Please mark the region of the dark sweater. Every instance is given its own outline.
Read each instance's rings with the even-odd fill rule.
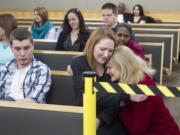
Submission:
[[[67,40],[67,36],[70,34],[66,33],[68,32],[62,31],[59,36],[58,39],[55,50],[66,51],[64,46],[65,44],[63,43]],[[78,51],[83,51],[85,47],[86,41],[88,40],[90,33],[91,32],[87,31],[85,33],[84,31],[83,37],[80,38],[82,39],[77,39],[77,41],[75,41],[75,44],[80,44],[79,49],[78,47]]]

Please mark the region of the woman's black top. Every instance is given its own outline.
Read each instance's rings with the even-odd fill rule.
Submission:
[[[56,46],[56,50],[65,51],[83,51],[85,47],[86,42],[88,39],[90,35],[90,32],[88,31],[84,32],[83,35],[80,36],[84,36],[80,38],[75,41],[73,45],[71,41],[70,33],[68,33],[64,31],[62,31],[59,36],[58,39]]]

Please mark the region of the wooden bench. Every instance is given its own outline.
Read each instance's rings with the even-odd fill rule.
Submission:
[[[52,135],[83,135],[83,116],[82,109],[81,107],[67,106],[54,105],[40,104],[34,103],[16,102],[0,101],[0,115],[1,125],[0,123],[1,130],[1,134],[4,135]]]
[[[68,65],[71,64],[72,58],[76,56],[79,56],[83,54],[82,52],[61,51],[57,51],[41,50],[34,50],[34,55],[35,57],[49,66],[51,70],[60,70],[64,71],[66,70]]]
[[[154,80],[160,84],[162,84],[163,80],[163,65],[164,59],[163,61],[164,55],[164,45],[163,41],[162,43],[144,42],[139,42],[139,44],[143,46],[144,49],[146,54],[150,53],[151,55],[152,53],[152,60],[151,58],[152,64],[152,69],[153,67],[156,71],[156,72],[153,78],[156,79]]]
[[[161,29],[159,28],[168,29],[179,29],[180,28],[180,24],[175,24],[169,23],[171,24],[165,23],[167,24],[163,23],[151,23],[141,24],[133,23],[130,25],[134,28],[156,28]]]
[[[44,39],[34,39],[34,49],[37,50],[55,50],[57,40],[56,42],[56,40]]]
[[[133,28],[134,33],[141,34],[158,34],[167,35],[171,35],[172,33],[173,37],[173,59],[177,64],[177,62],[179,58],[179,43],[180,31],[177,29],[167,29],[151,28]]]
[[[46,100],[48,104],[52,104],[69,105],[74,105],[75,97],[74,88],[73,90],[73,85],[72,76],[71,76],[65,71],[61,71],[53,70],[52,73],[52,83],[49,93],[48,91],[47,99],[48,100]]]
[[[135,34],[135,37],[138,42],[151,42],[160,43],[164,42],[164,57],[163,70],[167,72],[166,73],[170,75],[172,72],[172,64],[173,48],[173,35],[168,35],[152,34]]]

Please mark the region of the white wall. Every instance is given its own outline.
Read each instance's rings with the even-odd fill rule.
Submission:
[[[120,1],[116,0],[0,0],[0,9],[32,9],[37,6],[44,6],[48,8],[49,9],[68,9],[74,7],[76,7],[82,9],[100,9],[103,3],[111,1],[112,2],[116,4]],[[139,4],[143,5],[144,9],[149,10],[180,10],[180,0],[155,0],[157,1],[151,0],[121,0],[124,1],[129,8],[132,9],[132,6],[138,3]]]

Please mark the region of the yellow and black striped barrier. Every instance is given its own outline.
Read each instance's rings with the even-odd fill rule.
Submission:
[[[96,82],[96,74],[93,72],[85,72],[84,75],[84,84],[83,103],[83,135],[96,135],[96,92],[101,92],[118,94],[122,93],[133,94],[144,94],[150,96],[154,96],[159,95],[157,96],[172,97],[180,97],[180,87],[170,87],[158,85],[154,86],[142,85],[132,85],[120,83],[116,83],[100,82]]]
[[[155,96],[155,95],[167,97],[180,97],[180,87],[170,87],[158,85],[154,86],[142,85],[143,84],[136,85],[132,85],[120,83],[115,83],[101,82],[97,82],[93,84],[96,90],[102,92],[115,93],[119,93],[136,94],[144,94],[150,96]]]

